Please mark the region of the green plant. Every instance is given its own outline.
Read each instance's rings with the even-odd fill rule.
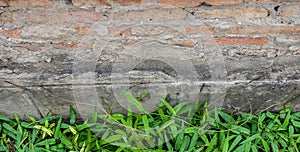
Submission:
[[[80,152],[91,151],[102,151],[107,152],[112,151],[123,152],[155,151],[159,152],[168,151],[177,151],[181,152],[186,151],[192,152],[203,151],[211,152],[218,151],[226,152],[231,151],[299,151],[300,143],[300,112],[294,112],[289,108],[284,109],[277,113],[265,112],[255,115],[247,113],[239,115],[234,115],[226,113],[221,109],[207,110],[208,102],[199,102],[195,105],[187,101],[184,101],[174,106],[169,105],[169,94],[166,98],[162,99],[156,111],[140,114],[133,113],[130,106],[126,115],[123,114],[111,113],[112,109],[106,114],[98,114],[95,112],[91,118],[81,123],[76,123],[76,115],[74,109],[70,106],[70,119],[66,120],[59,116],[48,116],[37,120],[32,117],[28,117],[29,121],[21,121],[16,114],[14,119],[10,119],[3,115],[0,115],[0,151],[17,151],[24,152],[47,151],[76,151]],[[129,99],[138,110],[143,111],[147,110],[139,103],[146,95],[146,93],[136,99],[128,93],[124,92],[125,97]],[[107,99],[102,98],[106,104],[110,103]]]

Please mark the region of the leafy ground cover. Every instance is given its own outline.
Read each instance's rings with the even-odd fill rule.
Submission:
[[[169,95],[160,103],[156,111],[142,114],[133,113],[129,106],[127,114],[112,114],[114,113],[100,114],[95,113],[92,117],[83,122],[78,123],[74,109],[70,107],[70,117],[67,121],[60,116],[48,116],[38,120],[28,116],[28,120],[22,122],[16,114],[14,119],[10,119],[3,115],[0,115],[0,151],[13,151],[28,152],[51,151],[76,151],[81,152],[90,151],[119,152],[123,151],[127,152],[132,151],[154,151],[158,152],[169,151],[177,151],[181,152],[190,151],[225,152],[230,151],[245,152],[268,151],[299,151],[300,145],[300,112],[292,112],[292,109],[287,108],[277,113],[265,112],[254,115],[254,114],[245,113],[240,115],[234,115],[226,113],[221,109],[207,110],[207,102],[198,102],[196,106],[186,101],[184,101],[172,107],[169,103]],[[141,111],[146,111],[140,103],[144,95],[138,98],[135,98],[125,92],[124,94],[130,99],[137,109]],[[110,103],[105,99],[103,99],[105,103]]]

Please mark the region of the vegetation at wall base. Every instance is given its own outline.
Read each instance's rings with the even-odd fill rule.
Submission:
[[[195,105],[191,105],[184,101],[174,106],[170,106],[167,96],[161,103],[156,111],[148,113],[142,114],[133,113],[129,106],[127,114],[98,114],[95,112],[93,116],[82,123],[78,123],[74,109],[70,107],[70,118],[66,121],[60,116],[47,116],[38,120],[29,116],[27,121],[21,121],[16,114],[14,119],[10,119],[3,115],[0,115],[0,151],[36,152],[43,151],[69,151],[84,152],[89,151],[120,152],[122,151],[127,152],[154,151],[158,152],[171,151],[182,152],[188,151],[192,152],[197,151],[225,152],[232,151],[250,151],[254,152],[259,151],[299,151],[300,147],[300,112],[292,112],[292,108],[286,108],[277,113],[265,112],[254,114],[246,113],[239,115],[234,115],[226,113],[221,109],[207,110],[207,102],[199,102]],[[141,99],[132,97],[130,94],[124,94],[131,100],[136,109],[141,110],[145,110],[143,106],[139,103]],[[141,136],[140,132],[146,135],[147,136]],[[105,98],[105,103],[109,103]],[[190,119],[184,119],[183,116]]]

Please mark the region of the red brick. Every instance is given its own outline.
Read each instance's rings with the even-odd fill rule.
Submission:
[[[243,2],[243,0],[205,0],[202,2],[204,2],[211,5],[233,5],[242,4]]]
[[[283,6],[279,7],[278,11],[278,15],[281,16],[300,16],[300,5],[295,5],[291,6]]]
[[[138,5],[142,4],[142,0],[114,0],[115,3],[118,3],[122,5],[123,6],[127,6]]]
[[[38,10],[34,11],[31,11],[26,14],[25,15],[25,16],[29,21],[34,22],[40,22],[59,23],[66,23],[64,22],[76,23],[80,22],[81,23],[94,23],[94,22],[102,19],[102,15],[95,12],[83,11],[77,11],[65,10],[67,11],[59,10]]]
[[[86,27],[79,27],[75,28],[77,33],[80,35],[86,35],[90,33],[90,31],[91,33],[90,28]]]
[[[107,0],[72,0],[72,3],[73,5],[78,7],[86,5],[97,6],[110,6],[110,4],[105,1]]]
[[[172,44],[181,46],[193,48],[195,45],[196,44],[192,41],[188,40],[178,40],[176,41],[172,41]]]
[[[132,33],[131,29],[125,26],[112,26],[114,27],[109,27],[108,29],[110,37],[111,36],[118,36],[116,35],[131,36],[132,34]]]
[[[100,55],[99,58],[99,60],[103,61],[114,62],[116,59],[116,57],[112,55]]]
[[[265,37],[263,38],[255,38],[239,37],[217,37],[219,38],[215,38],[216,43],[219,45],[262,45],[266,44],[269,40],[269,39]]]
[[[4,22],[8,22],[11,23],[15,21],[16,21],[15,16],[18,15],[16,14],[21,12],[19,12],[15,13],[16,12],[12,13],[14,12],[5,11],[7,12],[1,12],[0,23]]]
[[[1,32],[4,36],[12,38],[16,38],[20,37],[21,32],[22,31],[18,29],[16,30],[2,30]]]
[[[221,9],[205,10],[201,10],[196,12],[195,14],[197,19],[202,19],[209,18],[207,19],[222,18],[252,18],[267,17],[268,15],[268,10],[264,8],[245,8],[241,9]]]
[[[244,1],[240,0],[175,0],[158,0],[158,4],[161,6],[172,7],[178,7],[182,8],[187,7],[196,7],[203,4],[219,6],[222,5],[235,5],[240,4]]]
[[[175,0],[177,1],[171,0],[158,0],[158,2],[157,2],[159,5],[165,7],[163,6],[170,7],[178,7],[182,8],[187,7],[195,7],[201,4],[202,0]]]
[[[91,41],[91,43],[81,42],[73,41],[67,42],[69,41],[66,41],[62,42],[53,44],[53,48],[58,49],[72,48],[76,47],[81,48],[91,48],[93,44]]]
[[[86,5],[97,6],[112,6],[118,4],[124,6],[140,5],[142,2],[142,0],[111,0],[113,1],[105,0],[72,0],[73,5],[78,7]]]
[[[214,28],[208,27],[186,27],[185,29],[188,34],[214,34],[215,30],[214,32]]]
[[[1,0],[0,2],[0,6],[4,6],[19,7],[31,7],[44,6],[48,6],[52,4],[52,1],[48,0]]]
[[[300,0],[248,0],[245,2],[249,4],[258,3],[271,3],[278,2],[276,3],[290,2],[299,2]]]
[[[109,14],[108,17],[112,20],[119,20],[134,21],[153,20],[157,21],[158,20],[182,20],[187,18],[187,12],[181,9],[178,9],[175,8],[171,9],[151,9],[139,11],[134,11],[120,12]]]
[[[299,25],[293,26],[269,26],[271,25],[260,26],[256,25],[258,26],[240,26],[232,28],[230,28],[229,33],[232,34],[281,34],[279,33],[286,34],[300,34],[300,27]]]

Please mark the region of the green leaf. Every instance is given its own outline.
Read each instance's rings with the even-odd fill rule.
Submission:
[[[9,122],[9,123],[13,121],[11,120],[7,117],[3,115],[0,114],[0,120],[7,122]]]
[[[162,104],[167,107],[168,111],[170,112],[170,116],[174,116],[176,113],[172,107],[168,102],[163,99],[162,100],[161,104]]]
[[[242,144],[238,147],[237,148],[234,152],[244,152],[245,150],[245,144]]]
[[[20,123],[20,120],[18,116],[16,115],[18,114],[14,114],[15,119],[18,124]]]
[[[183,142],[180,148],[179,152],[184,152],[185,150],[189,145],[190,141],[190,138],[187,134],[184,138]]]
[[[33,123],[21,122],[20,124],[23,128],[32,129],[34,128],[34,124]]]
[[[210,144],[212,148],[214,146],[217,145],[218,141],[218,134],[214,134],[214,135],[209,144],[209,146]]]
[[[97,114],[97,109],[98,108],[94,107],[93,116],[92,114],[91,122],[93,123],[97,123],[98,113]]]
[[[240,126],[233,126],[233,129],[241,133],[243,133],[247,135],[251,134],[250,133],[250,130],[244,127]]]
[[[232,151],[235,147],[236,146],[237,146],[242,139],[242,136],[240,135],[238,135],[234,140],[230,146],[229,149],[229,151]]]
[[[189,103],[188,101],[184,101],[186,102],[182,102],[175,106],[174,109],[175,113],[178,113],[185,105]]]
[[[138,110],[142,112],[146,112],[147,114],[147,112],[139,101],[130,94],[124,90],[120,91],[131,101]]]
[[[276,116],[270,112],[266,112],[266,116],[274,120]]]
[[[260,138],[261,141],[263,145],[265,151],[270,151],[270,148],[268,143],[262,138]]]
[[[236,135],[232,135],[227,137],[226,136],[225,142],[223,144],[222,152],[227,152],[229,147],[229,141],[235,137],[236,137]]]
[[[170,140],[167,135],[166,133],[162,134],[164,135],[165,142],[169,151],[174,151],[173,148],[173,147],[170,142]]]
[[[55,139],[59,139],[61,136],[61,129],[60,131],[61,127],[62,117],[62,115],[59,119],[55,129],[54,138]]]
[[[124,120],[124,115],[122,114],[113,114],[111,115],[114,119],[119,120]]]
[[[279,140],[278,138],[278,143],[279,143],[282,148],[283,146],[283,149],[286,149],[288,146],[285,140],[282,139],[284,138],[280,138]]]
[[[225,133],[221,131],[219,134],[219,143],[224,143],[225,141]],[[220,144],[220,148],[222,145],[223,144]]]
[[[243,144],[249,142],[256,139],[261,138],[260,134],[256,134],[254,135],[253,135],[249,137],[245,140],[242,142],[240,143]]]
[[[200,137],[204,142],[204,143],[208,145],[209,143],[209,141],[206,135],[206,133],[205,135],[204,133],[200,135]],[[216,133],[215,135],[217,135]]]
[[[31,137],[31,142],[34,143],[35,143],[36,137],[37,137],[38,129],[33,129]]]
[[[194,127],[190,127],[188,126],[184,128],[184,133],[188,134],[191,133],[197,132],[198,130],[197,129],[199,128]]]
[[[256,146],[257,145],[252,145],[251,148],[252,152],[258,152],[258,150]]]
[[[45,146],[47,144],[52,145],[56,144],[56,140],[54,139],[45,139],[47,140],[42,140],[44,141],[39,142],[36,144],[34,145],[37,146]]]
[[[75,111],[71,105],[70,107],[70,124],[73,125],[74,125],[76,120],[76,116]]]
[[[75,127],[77,131],[81,131],[85,129],[89,128],[89,125],[84,123],[84,124],[77,125],[76,127]]]
[[[300,128],[300,122],[296,121],[292,119],[291,121],[294,126]]]
[[[190,145],[188,149],[191,150],[194,148],[198,140],[199,136],[198,135],[198,131],[194,131],[194,133],[192,137]]]
[[[289,138],[291,138],[294,134],[294,128],[291,124],[289,127]]]
[[[142,118],[143,123],[144,127],[145,130],[147,134],[149,134],[148,130],[150,129],[148,120],[147,115],[143,115]]]
[[[172,119],[168,121],[161,126],[157,131],[157,132],[161,132],[162,131],[166,128],[174,123],[174,119]]]
[[[251,142],[247,142],[249,143],[245,143],[245,152],[250,152],[251,148]]]
[[[184,141],[184,132],[180,132],[177,137],[176,140],[175,145],[175,149],[178,150],[180,149]]]
[[[140,95],[137,99],[138,101],[142,101],[145,97],[149,95],[149,92],[144,92],[144,93]]]
[[[235,122],[233,118],[232,120],[232,117],[226,113],[222,112],[223,111],[218,111],[218,114],[228,123],[234,123]]]
[[[285,130],[287,130],[288,125],[290,120],[290,116],[291,110],[289,110],[286,116],[283,124],[282,123],[282,128]]]
[[[3,123],[3,128],[7,129],[8,131],[16,135],[19,133],[12,127],[8,124],[7,123]]]
[[[279,149],[277,145],[274,141],[271,141],[271,145],[272,149],[273,152],[279,152]]]
[[[64,135],[62,135],[61,142],[63,144],[67,147],[65,148],[72,149],[73,149],[73,147],[72,143],[70,139]]]
[[[164,113],[161,107],[160,106],[158,110],[157,110],[160,117],[163,121],[164,122],[168,121],[168,118]]]
[[[43,123],[44,125],[46,121],[51,121],[57,119],[59,119],[59,116],[47,116],[43,118],[41,118],[41,119],[36,122],[38,122],[42,125]]]
[[[33,122],[36,122],[35,118],[31,116],[27,116],[27,118]]]
[[[123,138],[122,135],[111,135],[113,136],[109,136],[109,137],[105,139],[101,139],[104,141],[103,144],[116,142],[117,141],[121,140]]]
[[[73,135],[76,135],[77,133],[76,129],[75,129],[71,126],[69,126],[69,128]]]

